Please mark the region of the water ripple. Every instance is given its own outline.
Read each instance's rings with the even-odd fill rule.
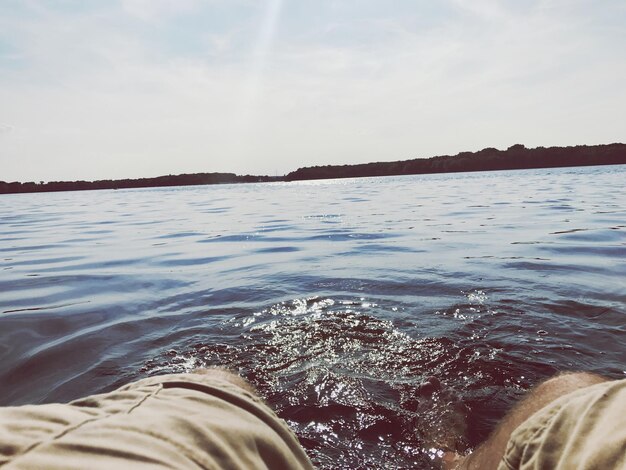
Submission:
[[[85,394],[107,391],[140,377],[210,365],[228,366],[244,374],[291,425],[319,468],[337,468],[338,461],[350,468],[437,468],[437,456],[445,447],[465,451],[480,443],[515,400],[537,382],[560,370],[585,369],[612,377],[624,377],[626,330],[623,319],[626,308],[623,279],[626,275],[625,166],[599,167],[240,185],[228,185],[0,196],[0,405],[71,400]]]

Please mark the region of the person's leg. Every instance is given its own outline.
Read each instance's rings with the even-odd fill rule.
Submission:
[[[237,469],[260,468],[314,468],[295,435],[244,379],[224,369],[206,369],[188,373],[149,377],[131,383],[111,392],[89,396],[68,403],[0,408],[0,466],[7,464],[22,468],[94,469],[125,468],[141,469],[166,468],[228,468]]]
[[[502,458],[512,432],[527,419],[536,412],[548,405],[556,399],[576,390],[607,381],[607,379],[591,373],[566,373],[549,379],[537,386],[507,414],[488,439],[466,458],[450,463],[448,468],[463,470],[485,470],[496,469]]]
[[[214,377],[214,378],[224,380],[238,386],[251,393],[258,396],[257,392],[249,382],[236,373],[228,369],[221,367],[211,367],[207,368],[202,368],[194,369],[191,373],[205,376]]]

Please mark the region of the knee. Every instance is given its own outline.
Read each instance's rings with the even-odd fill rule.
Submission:
[[[536,387],[535,391],[539,393],[548,393],[551,395],[558,395],[568,393],[572,391],[607,381],[607,379],[599,375],[587,372],[566,372],[558,375],[547,380]]]
[[[193,369],[192,373],[213,377],[217,379],[229,382],[257,396],[257,393],[252,385],[248,381],[237,374],[227,369],[218,367],[212,367],[210,368]]]

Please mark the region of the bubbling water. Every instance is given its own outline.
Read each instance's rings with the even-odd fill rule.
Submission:
[[[371,313],[378,305],[363,299],[339,299],[314,297],[279,303],[252,314],[236,316],[222,323],[223,342],[187,342],[144,364],[143,372],[149,374],[188,371],[198,367],[223,366],[239,372],[248,379],[275,410],[294,430],[316,465],[321,468],[350,468],[379,466],[437,468],[439,459],[447,449],[464,453],[482,440],[488,427],[482,420],[499,417],[510,401],[526,388],[520,372],[532,363],[521,364],[500,347],[489,343],[477,336],[467,338],[413,337],[395,326],[392,321],[380,319]],[[458,318],[495,314],[475,303],[487,297],[479,291],[466,295],[473,302],[457,306],[436,314]],[[500,395],[500,408],[490,409],[490,400]]]

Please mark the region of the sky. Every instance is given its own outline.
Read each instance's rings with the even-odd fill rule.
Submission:
[[[201,172],[281,175],[303,166],[403,160],[521,144],[531,147],[626,142],[626,2],[622,0],[25,0],[0,0],[0,181],[40,181],[129,178]]]

